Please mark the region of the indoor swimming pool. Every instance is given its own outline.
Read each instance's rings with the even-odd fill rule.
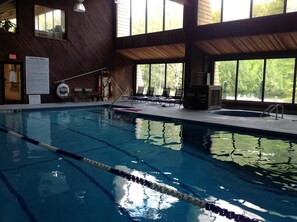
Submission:
[[[0,222],[53,222],[111,221],[115,222],[130,221],[222,222],[235,221],[204,208],[200,208],[188,202],[154,190],[82,162],[45,149],[33,141],[37,141],[69,152],[75,157],[85,157],[140,178],[206,201],[227,210],[259,221],[274,222],[286,222],[297,221],[297,141],[233,130],[170,119],[154,118],[137,114],[127,114],[116,112],[110,112],[104,107],[86,107],[82,108],[49,109],[14,111],[0,111],[0,188]],[[30,139],[26,141],[8,133],[13,131]]]

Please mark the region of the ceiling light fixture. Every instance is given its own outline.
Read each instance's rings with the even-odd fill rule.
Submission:
[[[75,12],[85,12],[85,7],[83,3],[81,3],[85,0],[77,0],[77,1],[74,6],[73,9]]]

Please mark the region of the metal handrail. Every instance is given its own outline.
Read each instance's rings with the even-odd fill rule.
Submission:
[[[67,78],[57,81],[54,82],[57,83],[63,82],[77,78],[82,77],[86,75],[87,75],[97,72],[102,71],[107,69],[107,67],[103,67],[103,68],[98,69],[88,72],[81,74],[71,77]]]
[[[276,108],[274,104],[269,105],[265,110],[264,110],[260,116],[261,117],[267,112],[268,115]]]
[[[275,118],[277,121],[278,117],[279,109],[277,108],[281,107],[281,112],[282,110],[281,114],[282,114],[281,118],[283,119],[284,111],[284,106],[281,104],[270,104],[272,105],[268,105],[270,106],[264,110],[260,116],[261,118],[267,111],[267,115],[270,115],[272,111],[273,113],[274,109],[276,114]]]
[[[127,89],[114,100],[108,108],[109,112],[110,110],[110,109],[119,98],[122,97],[128,90],[131,94],[132,96],[133,94],[133,90],[128,88],[129,89]],[[133,105],[133,99],[131,102],[132,104],[130,105]]]
[[[278,118],[278,107],[281,107],[282,114],[281,112],[282,115],[281,117],[283,120],[284,110],[284,106],[281,104],[277,104],[276,107],[276,121]]]

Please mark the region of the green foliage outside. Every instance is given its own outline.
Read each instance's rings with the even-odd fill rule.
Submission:
[[[165,25],[164,29],[167,30],[182,28],[183,20],[183,5],[166,0],[165,9]],[[149,33],[163,31],[163,2],[158,0],[157,3],[159,4],[148,4],[147,32]],[[133,7],[132,3],[132,35],[141,34],[145,34],[145,1],[143,1],[143,5],[137,7]],[[139,12],[140,9],[140,14]]]
[[[253,4],[252,13],[253,11],[252,17],[268,16],[271,15],[279,14],[283,13],[284,9],[284,0],[269,0],[264,2],[262,1],[257,2],[257,0],[253,0]],[[211,15],[212,19],[211,19],[210,23],[219,23],[221,20],[221,9],[217,9],[215,10],[211,10]],[[287,10],[290,11],[288,12],[297,11],[297,4],[289,0],[287,6]],[[207,13],[209,12],[204,12]]]
[[[253,13],[252,17],[256,17],[272,15],[279,14],[283,13],[284,9],[284,0],[272,0],[264,2],[264,4],[261,0],[258,4],[257,1],[258,0],[254,0],[253,3]]]
[[[239,63],[238,86],[238,97],[244,96],[243,97],[242,99],[249,98],[253,100],[261,99],[262,97],[262,88],[263,74],[264,60],[240,60]]]
[[[176,88],[180,89],[184,87],[182,87],[183,79],[182,81],[183,75],[183,63],[167,63],[167,68],[165,73],[165,63],[161,64],[141,64],[137,65],[137,86],[144,86],[146,91],[147,90],[149,86],[154,88],[155,95],[161,95],[165,86],[170,88],[171,90],[169,95],[174,96]],[[166,85],[165,82],[165,76],[166,74]]]
[[[295,60],[294,58],[289,58],[285,59],[267,59],[266,66],[266,74],[264,89],[264,101],[274,101],[291,103],[292,101],[293,83]],[[264,77],[264,59],[260,60],[239,60],[238,77],[238,90],[237,88],[238,99],[245,97],[249,100],[253,101],[261,99],[262,95],[262,81]],[[217,82],[223,87],[223,98],[234,99],[236,79],[236,61],[220,61],[215,63],[216,65],[216,69],[215,78],[218,78]]]

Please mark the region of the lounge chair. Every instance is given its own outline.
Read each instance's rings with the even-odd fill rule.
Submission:
[[[154,97],[154,101],[159,102],[157,103],[162,104],[167,101],[167,99],[171,98],[170,95],[170,88],[164,88],[161,96],[158,96]]]
[[[76,102],[80,102],[84,101],[83,91],[82,88],[74,88],[73,93],[75,103]]]
[[[149,87],[146,95],[148,97],[147,100],[149,102],[157,102],[158,101],[158,97],[156,95],[155,97],[154,91],[154,87]]]
[[[144,92],[144,87],[142,86],[138,86],[137,93],[135,95],[131,96],[128,97],[128,100],[133,100],[142,101],[147,99],[148,97],[143,94]]]
[[[183,102],[183,89],[176,89],[175,95],[173,97],[169,97],[164,99],[160,99],[159,102],[163,105],[169,104],[169,105],[173,106],[177,104],[179,104],[179,108],[180,106]]]

